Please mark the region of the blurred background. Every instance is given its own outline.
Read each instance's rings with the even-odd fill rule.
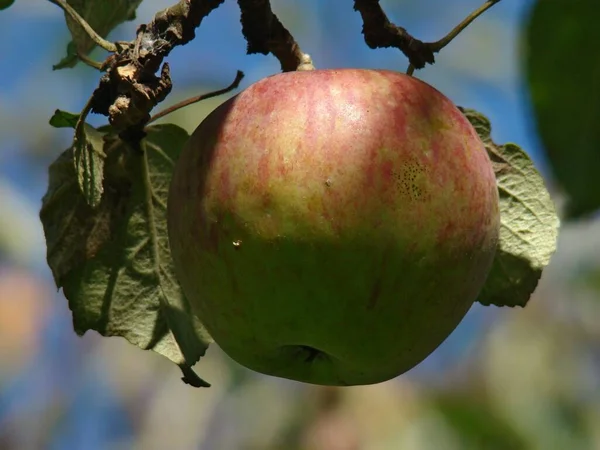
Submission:
[[[47,122],[56,108],[79,112],[100,78],[97,72],[84,66],[53,72],[51,67],[63,57],[69,36],[61,10],[47,1],[19,0],[8,10],[0,11],[0,318],[0,449],[87,449],[326,450],[449,449],[600,449],[600,227],[597,220],[579,220],[563,225],[557,252],[526,309],[483,308],[477,304],[446,342],[418,367],[397,379],[374,386],[339,389],[312,386],[255,374],[236,365],[213,344],[195,370],[214,387],[197,390],[181,383],[179,369],[162,356],[136,348],[120,338],[103,338],[93,331],[80,338],[74,334],[67,302],[56,289],[45,260],[45,242],[38,214],[47,183],[47,166],[70,144],[72,129],[52,129]],[[545,177],[560,206],[561,200],[552,183],[548,161],[532,119],[529,92],[523,76],[523,32],[532,0],[505,0],[483,16],[437,56],[437,64],[416,73],[461,105],[479,110],[491,119],[495,142],[514,142],[528,151]],[[274,56],[246,56],[236,3],[230,0],[204,20],[193,43],[175,49],[169,59],[175,89],[161,108],[187,97],[227,86],[239,68],[247,74],[241,87],[280,70]],[[361,67],[406,70],[407,60],[396,50],[369,50],[362,40],[360,17],[349,0],[273,0],[274,10],[319,67]],[[480,0],[381,0],[391,18],[422,40],[437,40],[480,4]],[[135,21],[121,25],[109,38],[131,40],[138,24],[149,22],[154,14],[174,1],[148,0],[141,4]],[[190,131],[227,96],[191,106],[167,118]],[[104,117],[92,117],[92,124],[104,124]],[[99,61],[106,56],[98,50],[91,55]]]

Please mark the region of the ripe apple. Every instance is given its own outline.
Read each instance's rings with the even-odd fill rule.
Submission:
[[[499,231],[498,193],[494,173],[482,141],[457,107],[440,92],[420,80],[393,71],[344,69],[285,73],[263,79],[218,107],[195,130],[176,164],[168,201],[168,229],[176,275],[194,311],[223,350],[235,361],[257,372],[316,384],[331,385],[372,384],[388,380],[414,367],[439,346],[461,321],[482,288],[494,257]]]

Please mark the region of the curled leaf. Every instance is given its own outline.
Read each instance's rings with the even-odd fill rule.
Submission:
[[[78,185],[82,192],[87,203],[94,208],[99,204],[103,193],[104,163],[106,156],[103,150],[104,144],[104,134],[86,123],[76,128],[75,136],[73,142],[73,161],[77,176]]]

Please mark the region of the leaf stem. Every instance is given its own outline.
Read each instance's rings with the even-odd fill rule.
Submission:
[[[84,127],[85,121],[92,107],[93,101],[94,96],[91,96],[86,103],[83,109],[80,114],[75,126],[75,139],[78,139],[83,131]]]
[[[243,72],[238,70],[235,79],[228,87],[186,99],[159,112],[151,117],[147,124],[149,124],[177,110],[195,103],[227,93],[237,88],[244,76]]]
[[[69,5],[65,0],[52,0],[52,2],[59,6],[62,9],[76,22],[80,25],[92,40],[99,46],[105,50],[113,53],[118,51],[118,46],[115,44],[106,40],[96,33],[96,31],[89,25],[85,19],[78,14],[76,10]]]
[[[77,55],[80,60],[85,64],[91,67],[100,71],[104,71],[104,65],[101,63],[93,60],[83,53],[78,50],[77,51]]]

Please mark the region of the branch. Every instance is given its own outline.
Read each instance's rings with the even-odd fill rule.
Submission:
[[[225,0],[180,0],[177,4],[157,13],[151,22],[138,27],[136,39],[122,46],[122,51],[110,56],[102,66],[106,71],[93,95],[92,112],[108,116],[112,126],[123,135],[139,138],[145,125],[150,119],[150,112],[155,106],[166,98],[172,87],[168,64],[163,64],[163,60],[176,46],[185,45],[195,37],[195,30],[209,13],[222,4]],[[160,75],[155,75],[160,69]]]
[[[248,43],[247,54],[259,53],[264,54],[272,53],[280,62],[282,71],[309,70],[314,69],[310,55],[303,52],[291,34],[283,25],[271,9],[270,0],[237,0],[241,13],[242,32]]]
[[[427,63],[431,64],[435,63],[434,52],[429,45],[413,37],[403,28],[397,26],[390,22],[387,16],[381,7],[378,0],[354,0],[354,9],[360,13],[363,21],[363,27],[362,31],[366,43],[371,49],[393,47],[401,50],[407,57],[412,65],[418,68],[423,68]]]
[[[412,74],[414,70],[423,68],[427,63],[431,64],[435,63],[434,54],[446,46],[478,17],[501,0],[489,0],[466,18],[447,35],[443,38],[435,42],[425,43],[411,36],[406,30],[391,23],[382,9],[378,0],[355,0],[354,9],[360,12],[363,22],[363,33],[365,37],[365,41],[370,48],[394,47],[400,49],[408,58],[410,63],[407,73]]]

